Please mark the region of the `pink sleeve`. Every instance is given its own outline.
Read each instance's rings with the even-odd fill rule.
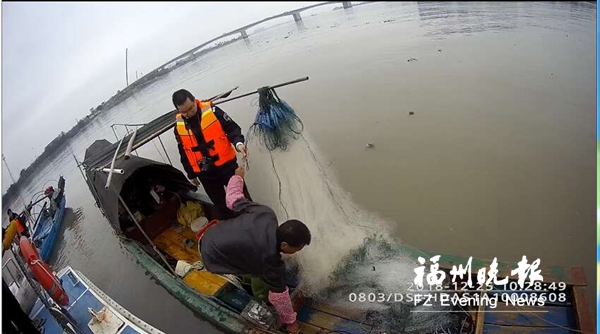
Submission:
[[[281,323],[286,324],[293,324],[296,320],[297,313],[293,309],[288,289],[287,286],[285,291],[281,293],[276,293],[269,290],[268,298],[271,303],[275,308],[278,314]]]
[[[244,198],[243,190],[244,182],[243,178],[238,175],[233,175],[230,179],[226,188],[226,207],[233,211],[233,205],[238,201]]]

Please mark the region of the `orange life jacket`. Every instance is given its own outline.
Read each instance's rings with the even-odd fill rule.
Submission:
[[[15,220],[17,223],[17,228],[19,232],[19,233],[23,233],[24,230],[25,232],[25,227],[24,229],[22,222],[21,224],[21,219],[17,218],[15,218]]]
[[[208,153],[213,159],[214,165],[218,167],[236,158],[236,152],[213,111],[211,102],[203,102],[196,99],[196,104],[198,108],[200,126],[205,142],[207,143]],[[198,143],[192,131],[186,127],[186,120],[179,112],[176,116],[176,130],[179,137],[189,163],[195,173],[201,173],[201,168],[199,163],[204,157],[198,145]],[[187,121],[189,122],[198,121],[198,115]]]

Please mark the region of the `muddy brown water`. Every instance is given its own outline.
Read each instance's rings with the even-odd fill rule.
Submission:
[[[211,325],[197,317],[148,276],[122,248],[98,209],[74,162],[72,152],[81,160],[87,147],[96,139],[115,140],[110,124],[146,122],[173,108],[169,99],[174,90],[185,87],[199,96],[209,97],[239,84],[241,92],[309,75],[310,81],[277,90],[297,111],[310,134],[337,175],[340,184],[361,207],[395,221],[394,234],[401,241],[420,248],[445,253],[518,262],[524,254],[532,261],[539,257],[543,265],[582,266],[586,271],[592,308],[595,294],[595,163],[596,59],[596,5],[584,2],[496,3],[410,3],[374,3],[349,9],[306,12],[300,25],[285,19],[273,27],[250,32],[250,38],[216,50],[172,72],[99,117],[28,183],[22,193],[27,199],[62,174],[66,177],[67,215],[52,263],[58,268],[68,264],[81,271],[130,311],[167,333],[218,332]],[[247,130],[257,110],[251,98],[221,106]],[[265,197],[257,171],[250,170],[249,183],[254,198]],[[181,167],[171,131],[161,136],[176,167]],[[165,159],[152,143],[138,150],[139,154],[161,161]]]

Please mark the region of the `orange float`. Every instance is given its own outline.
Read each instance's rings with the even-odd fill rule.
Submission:
[[[47,264],[41,260],[37,251],[30,240],[23,235],[20,240],[20,250],[26,262],[37,280],[49,294],[55,302],[62,306],[65,306],[69,304],[68,296],[62,287],[59,280],[56,278]]]

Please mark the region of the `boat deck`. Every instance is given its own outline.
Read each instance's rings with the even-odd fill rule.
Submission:
[[[153,240],[156,246],[164,252],[173,258],[184,261],[192,265],[199,260],[198,245],[196,235],[191,229],[175,224],[164,231]],[[193,269],[185,275],[183,279],[185,283],[196,291],[204,295],[210,296],[214,296],[226,285],[227,281],[223,277],[211,273],[205,270]]]
[[[351,333],[369,333],[372,327],[364,322],[364,315],[358,314],[345,313],[323,304],[317,304],[309,301],[304,303],[298,314],[298,318],[302,325],[303,332],[308,334],[321,332],[325,330],[341,330]],[[220,275],[216,275],[204,270],[198,270],[194,269],[184,276],[183,281],[196,291],[206,296],[212,296],[224,303],[227,307],[236,312],[241,312],[252,297],[247,293],[236,288]],[[199,260],[197,239],[195,233],[190,229],[177,224],[174,224],[152,240],[158,248],[173,258],[185,261],[191,264]],[[186,240],[189,240],[189,245],[186,245]]]
[[[162,332],[146,323],[125,310],[96,287],[86,278],[71,268],[67,267],[59,272],[58,277],[61,281],[61,285],[69,297],[69,304],[62,308],[74,321],[83,333],[90,334],[99,333],[98,330],[102,329],[102,333],[111,334],[138,333],[142,334],[149,333],[162,334]],[[42,333],[49,334],[62,334],[64,331],[48,308],[38,299],[31,312],[30,317],[34,323],[43,323],[43,328]],[[93,320],[93,316],[89,311],[89,307],[97,313],[106,308],[105,319],[101,324]]]
[[[581,313],[577,308],[578,303],[587,302],[579,292],[579,301],[576,300],[576,294],[582,282],[575,272],[567,281],[566,288],[562,291],[564,298],[558,299],[561,295],[556,294],[556,300],[547,301],[544,306],[507,306],[506,302],[498,301],[498,305],[494,310],[487,306],[466,308],[471,315],[475,326],[474,334],[489,333],[517,333],[563,334],[572,333],[571,329],[581,330],[586,324],[581,324]],[[372,333],[378,332],[370,321],[367,312],[341,310],[329,305],[308,299],[295,301],[298,307],[298,318],[303,333],[309,334],[326,333],[332,331],[355,334]],[[205,270],[194,269],[183,278],[184,282],[200,294],[211,297],[222,305],[239,314],[251,299],[250,294],[235,287],[221,276],[210,273]],[[173,258],[186,261],[191,264],[199,260],[196,234],[188,228],[174,224],[154,238],[154,243],[164,252]],[[509,295],[513,293],[508,291],[499,295]]]
[[[163,232],[153,240],[153,241],[157,247],[165,252],[170,256],[176,259],[185,261],[191,264],[199,260],[197,236],[191,229],[183,227],[179,225],[174,225]],[[189,246],[185,244],[185,240],[189,240]]]

